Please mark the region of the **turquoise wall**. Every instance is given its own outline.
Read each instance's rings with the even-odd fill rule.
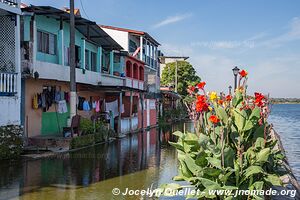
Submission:
[[[63,25],[63,46],[62,48],[61,42],[62,36],[60,33],[60,22],[57,20],[52,18],[48,18],[44,16],[36,16],[36,22],[37,30],[41,30],[42,31],[51,33],[56,35],[57,41],[57,48],[56,55],[52,55],[43,53],[41,52],[37,52],[37,60],[52,63],[59,64],[66,63],[62,59],[62,54],[64,54],[64,51],[65,47],[69,47],[70,41],[70,27],[68,23],[64,22]],[[91,54],[90,52],[93,52],[99,55],[98,46],[95,45],[87,41],[85,43],[85,49],[89,51],[89,68],[87,69],[92,69],[91,62]],[[24,17],[24,38],[30,38],[30,25],[29,27],[30,22],[30,18],[28,17]],[[75,45],[80,46],[82,50],[83,48],[83,44],[82,40],[86,37],[82,34],[77,30],[76,29],[75,36]],[[96,68],[99,72],[101,67],[101,62],[98,59]],[[83,58],[82,53],[81,54],[81,58]],[[101,50],[100,53],[101,55]]]
[[[41,30],[42,31],[51,33],[56,35],[57,40],[58,38],[60,24],[59,21],[58,21],[54,19],[48,18],[44,16],[38,16],[40,15],[36,16],[36,24],[37,30]],[[36,56],[37,60],[45,62],[54,63],[58,64],[58,56],[56,51],[56,55],[52,55],[44,53],[37,51],[37,55]]]

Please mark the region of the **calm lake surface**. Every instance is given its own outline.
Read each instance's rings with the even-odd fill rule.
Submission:
[[[141,197],[135,196],[114,196],[111,192],[113,188],[118,188],[123,192],[128,188],[133,190],[140,189],[155,188],[164,183],[170,183],[173,176],[177,174],[177,164],[178,166],[176,151],[167,144],[174,139],[171,133],[177,130],[183,130],[185,125],[186,130],[191,130],[192,123],[173,125],[168,131],[164,132],[156,129],[153,129],[143,134],[137,134],[106,144],[98,145],[93,147],[51,158],[10,163],[6,161],[0,163],[0,200],[13,199],[29,200],[52,199],[61,200],[70,199],[101,199],[105,200],[114,199],[141,199]],[[298,180],[300,180],[300,150],[299,146],[300,138],[300,105],[274,105],[272,108],[272,113],[269,120],[274,126],[276,130],[280,135],[290,164]],[[142,199],[151,199],[144,196]],[[185,199],[180,197],[176,197],[176,199]]]
[[[280,136],[284,149],[285,149],[287,158],[295,176],[299,182],[300,180],[300,104],[277,104],[272,106],[271,115],[268,122],[273,123],[275,129]]]
[[[1,161],[0,166],[0,199],[16,199],[29,200],[52,199],[60,200],[61,199],[101,199],[105,200],[112,199],[141,199],[137,196],[112,196],[112,188],[118,188],[123,192],[127,188],[135,190],[140,189],[155,188],[164,183],[170,183],[173,176],[177,174],[177,155],[175,149],[169,147],[168,141],[175,139],[171,133],[177,130],[183,130],[184,126],[188,131],[193,125],[189,123],[184,125],[180,123],[169,128],[169,131],[165,132],[156,129],[152,129],[144,134],[138,134],[108,143],[99,145],[52,158],[10,163]]]

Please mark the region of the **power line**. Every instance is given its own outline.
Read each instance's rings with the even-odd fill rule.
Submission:
[[[82,0],[80,0],[81,6],[82,9],[86,17],[90,20],[90,19],[86,12],[85,11]]]

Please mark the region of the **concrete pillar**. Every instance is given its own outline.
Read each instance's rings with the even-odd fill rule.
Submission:
[[[113,75],[114,69],[114,52],[112,51],[110,51],[110,74]]]
[[[121,121],[122,107],[123,102],[122,101],[122,92],[120,92],[119,97],[119,112],[118,127],[118,135],[121,135]]]
[[[133,104],[133,95],[131,90],[130,93],[130,133],[132,130],[132,120],[133,108],[132,110]]]
[[[101,73],[102,71],[102,67],[101,69],[102,63],[102,47],[98,47],[97,52],[97,72]]]
[[[33,22],[33,52],[32,52],[33,54],[32,59],[33,59],[32,61],[33,65],[32,70],[33,68],[33,74],[35,71],[36,62],[37,48],[37,31],[36,22],[36,18],[34,17],[32,18]]]
[[[82,38],[81,43],[81,68],[84,69],[85,69],[85,46],[86,46],[85,42],[86,42],[84,38]]]
[[[140,60],[144,61],[143,60],[143,38],[144,37],[140,36]]]
[[[21,43],[20,34],[20,15],[16,15],[16,19],[15,34],[15,41],[16,39],[15,46],[15,61],[17,77],[16,83],[16,87],[17,88],[13,89],[17,91],[17,104],[19,107],[19,112],[15,113],[15,114],[19,120],[18,119],[18,124],[21,124],[21,86],[21,56],[20,41]]]
[[[57,47],[58,45],[57,51],[58,49],[58,64],[63,65],[64,65],[64,59],[65,61],[64,56],[64,33],[63,29],[60,29],[58,35],[58,43]]]

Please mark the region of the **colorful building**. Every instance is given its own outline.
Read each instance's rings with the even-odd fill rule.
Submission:
[[[101,28],[105,31],[116,41],[121,45],[123,49],[129,53],[133,57],[145,63],[144,76],[145,88],[146,92],[144,96],[143,113],[143,121],[140,114],[140,119],[144,123],[140,126],[147,127],[151,127],[157,125],[158,109],[158,100],[160,96],[160,81],[159,58],[159,53],[158,46],[160,45],[151,35],[146,32],[116,27],[100,25]],[[132,62],[126,62],[126,73],[130,75],[132,67]],[[133,66],[134,74],[136,73],[139,74],[138,69]]]
[[[21,91],[21,84],[20,61],[20,16],[21,12],[20,5],[20,0],[12,0],[8,1],[4,0],[0,0],[0,111],[0,126],[13,125],[20,125],[21,120],[20,116],[21,110],[20,111]]]
[[[68,95],[69,91],[70,71],[69,63],[70,29],[69,22],[70,16],[68,8],[63,10],[48,6],[31,6],[22,8],[23,15],[21,28],[22,32],[22,73],[24,80],[24,87],[23,88],[25,96],[22,106],[24,110],[24,122],[26,137],[43,136],[62,136],[62,132],[63,128],[70,125]],[[110,125],[117,133],[122,134],[137,130],[143,123],[141,119],[143,106],[143,94],[145,91],[145,63],[141,60],[130,54],[126,51],[122,51],[123,47],[120,45],[99,26],[96,23],[81,17],[77,9],[75,19],[75,50],[76,72],[77,94],[78,98],[77,107],[77,113],[83,117],[90,118],[94,115],[98,114],[109,113]]]

